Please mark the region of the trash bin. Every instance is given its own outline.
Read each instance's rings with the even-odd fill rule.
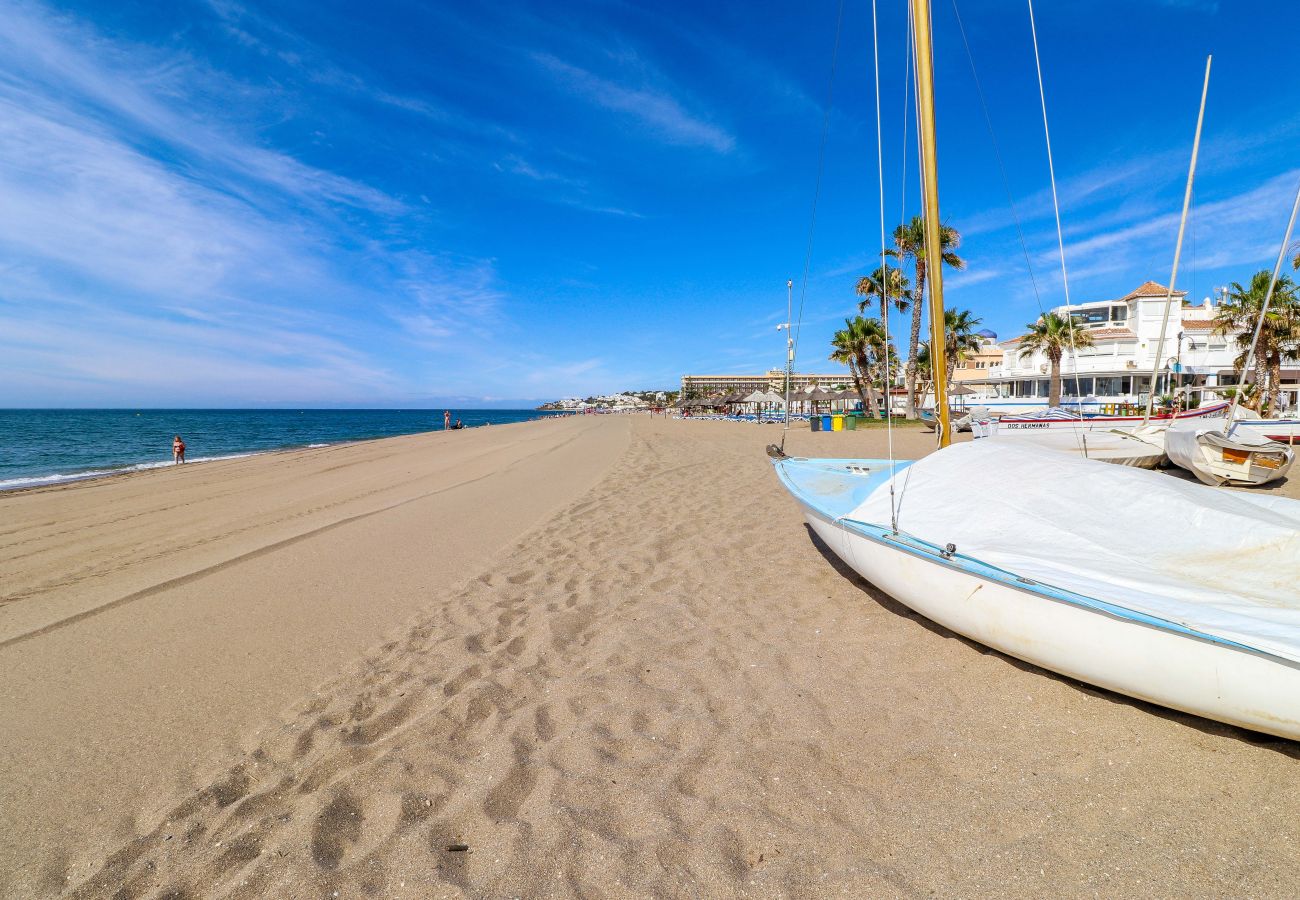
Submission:
[[[845,417],[844,424],[844,430],[856,430],[859,417],[856,415],[849,415]]]
[[[832,431],[842,431],[844,428],[844,415],[840,414],[832,415]]]
[[[818,432],[822,430],[822,417],[817,415],[811,415],[809,419],[811,431]]]
[[[820,415],[821,423],[821,430],[826,431],[832,431],[832,415]]]

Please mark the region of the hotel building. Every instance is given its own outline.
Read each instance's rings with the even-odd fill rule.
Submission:
[[[693,375],[683,375],[681,381],[681,396],[710,396],[736,392],[751,393],[755,391],[771,391],[779,394],[784,391],[785,370],[780,368],[768,370],[765,374]],[[796,391],[812,386],[851,385],[851,376],[846,372],[827,374],[792,373],[791,390]]]
[[[1168,393],[1173,387],[1231,385],[1239,382],[1232,366],[1239,353],[1234,336],[1214,333],[1215,304],[1208,296],[1201,305],[1188,305],[1185,291],[1175,291],[1165,341],[1159,342],[1168,288],[1149,281],[1120,299],[1072,305],[1069,312],[1092,333],[1093,345],[1066,353],[1061,361],[1063,406],[1093,413],[1114,405],[1144,406],[1152,388],[1152,373],[1158,364],[1157,395]],[[997,344],[1001,359],[984,367],[977,395],[964,398],[968,406],[985,406],[1000,413],[1043,408],[1048,399],[1050,363],[1041,351],[1022,359],[1018,347],[1023,335]],[[1282,403],[1287,408],[1296,406],[1300,371],[1295,360],[1284,361]],[[1193,405],[1220,399],[1211,389],[1191,398]],[[1064,317],[1066,306],[1052,309]]]

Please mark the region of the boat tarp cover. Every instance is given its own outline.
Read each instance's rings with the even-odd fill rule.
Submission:
[[[1256,432],[1234,429],[1231,436],[1225,435],[1221,423],[1206,424],[1192,420],[1174,423],[1168,429],[1165,441],[1166,452],[1172,462],[1183,468],[1199,474],[1206,466],[1200,447],[1202,440],[1215,449],[1262,450],[1286,451],[1286,447]]]
[[[1039,582],[1300,662],[1300,500],[1207,487],[1159,473],[1077,458],[1032,445],[983,440],[953,446],[912,463],[898,485],[900,530],[938,546],[955,543],[957,553]],[[846,518],[877,525],[890,522],[890,494],[886,486],[876,489]]]

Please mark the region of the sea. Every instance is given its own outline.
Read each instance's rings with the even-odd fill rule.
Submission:
[[[180,434],[187,447],[187,464],[297,448],[322,447],[334,444],[438,430],[443,428],[443,410],[232,410],[96,409],[0,410],[0,491],[99,477],[172,464],[172,437]],[[523,422],[554,414],[532,410],[451,410],[453,422],[458,419],[467,427]]]

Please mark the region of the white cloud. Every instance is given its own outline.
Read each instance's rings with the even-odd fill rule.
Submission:
[[[736,144],[735,138],[724,129],[688,111],[676,97],[662,88],[651,86],[629,87],[599,76],[546,53],[534,54],[534,59],[561,83],[577,95],[601,107],[627,115],[639,121],[650,132],[666,143],[688,146],[705,147],[723,154],[733,152]]]
[[[220,102],[195,103],[212,87],[213,74],[188,60],[110,41],[75,21],[32,6],[0,3],[7,26],[0,34],[0,252],[8,263],[0,269],[0,404],[136,402],[169,396],[180,402],[365,398],[410,391],[411,369],[391,349],[406,324],[421,341],[437,330],[454,331],[461,340],[487,340],[504,298],[492,261],[415,251],[403,233],[411,216],[404,205],[381,190],[263,146],[223,113]]]

